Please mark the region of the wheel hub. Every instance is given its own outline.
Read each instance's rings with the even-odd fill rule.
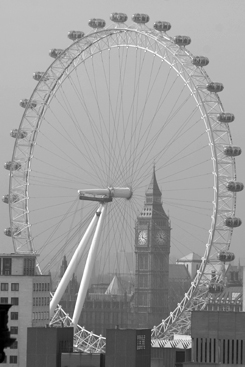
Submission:
[[[131,188],[129,187],[109,187],[105,189],[90,189],[78,190],[79,198],[81,200],[87,200],[103,202],[107,202],[112,201],[113,198],[123,198],[129,200],[132,196],[133,193]]]

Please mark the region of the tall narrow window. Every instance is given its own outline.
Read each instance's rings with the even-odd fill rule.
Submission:
[[[35,258],[34,258],[29,257],[24,259],[24,269],[23,274],[26,275],[34,275],[35,273]]]
[[[12,263],[12,259],[10,258],[3,258],[3,275],[11,275]]]

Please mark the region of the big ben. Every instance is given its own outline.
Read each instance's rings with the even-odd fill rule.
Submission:
[[[163,318],[168,316],[168,291],[169,269],[170,237],[170,230],[171,230],[169,218],[164,211],[162,204],[162,194],[159,188],[156,178],[155,167],[153,167],[153,172],[150,184],[145,194],[145,200],[143,209],[137,218],[135,230],[135,247],[136,261],[135,284],[134,310],[135,318],[135,327],[151,328],[161,322]]]

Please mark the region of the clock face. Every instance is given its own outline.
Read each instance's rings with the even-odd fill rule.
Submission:
[[[147,242],[148,237],[148,233],[147,230],[141,230],[140,232],[139,230],[138,237],[138,244],[141,245],[145,245]]]
[[[168,237],[167,233],[162,230],[159,230],[156,234],[156,241],[160,244],[162,244],[166,242],[168,238]]]

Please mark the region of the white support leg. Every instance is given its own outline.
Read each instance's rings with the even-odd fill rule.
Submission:
[[[102,205],[101,212],[94,235],[88,255],[83,274],[76,302],[72,321],[74,328],[74,333],[76,328],[86,296],[90,280],[96,257],[99,240],[103,222],[106,212],[107,204],[103,204],[105,205]]]
[[[66,289],[70,280],[71,280],[72,276],[76,269],[83,253],[88,240],[94,228],[98,222],[99,218],[98,215],[101,211],[102,206],[100,204],[100,206],[89,225],[75,252],[58,286],[50,303],[50,318],[52,317],[56,308]]]

